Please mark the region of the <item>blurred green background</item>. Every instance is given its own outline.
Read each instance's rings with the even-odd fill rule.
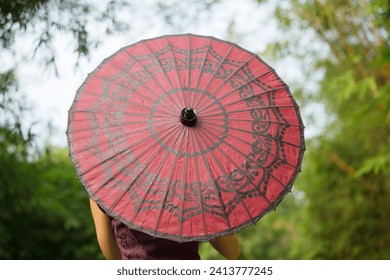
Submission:
[[[301,75],[293,76],[287,81],[302,110],[307,131],[316,131],[308,136],[302,172],[294,185],[293,192],[284,199],[275,212],[269,214],[254,225],[238,233],[242,246],[241,259],[390,259],[390,96],[389,1],[317,0],[248,1],[256,3],[253,14],[266,7],[272,11],[270,15],[278,33],[259,55],[271,64],[280,67],[292,62]],[[90,214],[87,194],[77,178],[66,147],[45,141],[32,129],[35,124],[27,121],[34,112],[18,83],[20,78],[16,73],[21,64],[0,65],[0,180],[0,259],[101,259]],[[133,16],[137,13],[136,1],[105,1],[104,8],[99,10],[91,1],[32,0],[28,1],[16,1],[0,0],[0,63],[6,54],[8,60],[16,57],[15,42],[24,36],[35,36],[35,45],[31,47],[31,62],[41,65],[44,70],[59,76],[56,66],[57,53],[52,41],[57,33],[66,34],[72,38],[75,56],[74,65],[99,47],[99,41],[107,36],[125,34],[129,23],[115,15],[127,8]],[[197,24],[197,10],[212,18],[215,7],[228,0],[212,1],[156,1],[154,13],[168,25],[176,25],[182,22]],[[222,258],[206,243],[201,243],[200,253],[203,259],[218,259]],[[241,42],[233,20],[227,24],[226,38]],[[97,21],[105,26],[99,37],[91,36],[87,26]],[[257,39],[264,31],[260,25],[252,31]],[[189,14],[183,12],[192,9],[195,13]]]

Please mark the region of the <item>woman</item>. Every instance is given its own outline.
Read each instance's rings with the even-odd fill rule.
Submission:
[[[90,200],[91,211],[95,225],[96,232],[99,245],[105,258],[110,260],[131,259],[200,259],[198,252],[198,242],[192,242],[180,243],[160,238],[156,238],[141,232],[130,229],[119,221],[110,217],[102,211],[98,205],[92,200]],[[240,254],[240,247],[238,239],[236,235],[230,235],[217,238],[210,241],[210,244],[222,255],[227,259],[237,259]]]

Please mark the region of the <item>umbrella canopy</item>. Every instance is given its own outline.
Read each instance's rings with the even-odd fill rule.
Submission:
[[[105,60],[90,74],[78,90],[70,110],[67,134],[71,158],[81,181],[91,197],[111,216],[120,220],[132,229],[139,230],[154,236],[182,242],[196,240],[208,240],[215,237],[233,233],[248,225],[253,224],[276,206],[291,189],[295,179],[300,170],[304,149],[303,126],[298,107],[287,86],[278,76],[272,68],[256,55],[232,43],[211,37],[187,34],[160,37],[142,41],[123,48]]]

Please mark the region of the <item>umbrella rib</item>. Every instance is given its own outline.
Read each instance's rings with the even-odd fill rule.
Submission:
[[[256,121],[256,123],[266,123],[282,125],[294,127],[302,127],[301,125],[297,124],[286,123],[273,121],[266,121],[258,120],[260,121]],[[209,121],[202,120],[203,123],[210,124],[215,126],[226,127],[222,124],[218,124],[215,121],[220,121],[222,119],[218,118],[209,118],[209,116],[207,116],[207,120]],[[249,122],[253,123],[253,120],[247,119],[229,118],[229,122],[233,121],[242,122]],[[211,120],[216,120],[214,121],[214,122]]]
[[[132,91],[131,92],[131,93],[150,101],[153,103],[154,103],[157,101],[147,97],[147,95],[138,92],[138,87],[136,90]],[[107,99],[115,101],[123,102],[123,98],[110,96],[105,99]],[[143,85],[143,89],[144,87],[148,92],[153,94],[154,95],[158,98],[160,98],[155,92],[146,85]],[[102,97],[102,95],[97,93],[92,92],[88,92],[84,91],[83,94],[85,94],[98,97]],[[164,105],[163,103],[160,103],[160,106],[165,108],[169,110],[170,111],[173,109],[169,107]],[[105,79],[107,78],[103,77],[100,78],[97,76],[99,79]]]
[[[114,179],[114,177],[121,173],[124,169],[125,171],[126,166],[125,166],[112,175],[111,178],[109,178],[102,183],[99,187],[92,192],[92,189],[91,191],[91,195],[93,196],[103,187],[108,183]],[[131,160],[125,165],[128,165],[138,160],[138,158],[135,158]],[[108,161],[111,158],[106,158],[108,159],[104,159],[99,165],[103,163]],[[123,155],[127,155],[131,153],[130,149],[129,151],[125,151],[127,152]],[[95,167],[89,168],[89,172],[90,171],[98,165],[93,166]],[[145,152],[142,154],[141,155],[145,154],[149,149],[145,149]],[[87,172],[83,172],[83,176],[85,173]],[[152,146],[148,147],[151,148]],[[82,176],[81,174],[80,176]]]
[[[292,105],[287,105],[283,106],[271,106],[255,107],[251,108],[251,107],[245,109],[228,111],[229,115],[230,114],[245,112],[249,112],[253,110],[260,109],[267,109],[284,108],[297,108],[296,106]],[[215,113],[207,115],[202,114],[202,117],[206,118],[208,117],[221,116],[221,113]]]
[[[226,211],[225,206],[223,202],[220,194],[218,190],[218,187],[213,177],[209,164],[206,159],[203,152],[202,154],[202,152],[200,153],[204,162],[204,164],[210,177],[213,180],[211,180],[213,183],[215,187],[215,192],[218,198],[221,208],[222,212],[223,210],[224,217],[226,221],[229,228],[230,229],[231,227],[230,222],[228,218],[228,215]],[[201,148],[198,137],[195,137],[199,149],[201,152]],[[196,133],[194,129],[194,134]]]
[[[224,80],[220,86],[215,90],[214,89],[213,95],[215,95],[222,87],[223,86],[236,74],[237,74],[239,70],[247,64],[253,59],[257,57],[255,56],[251,56],[250,58],[245,61],[242,65],[236,68],[236,70],[232,71],[228,76],[224,78]],[[209,82],[206,89],[207,90],[211,83],[214,78],[215,80],[215,76],[213,76],[211,80]],[[197,105],[200,105],[200,99],[198,103]],[[199,110],[202,111],[202,107],[201,106]]]
[[[163,159],[162,161],[161,159],[159,166],[154,175],[152,180],[151,180],[143,197],[142,200],[139,205],[142,205],[146,199],[147,195],[149,192],[153,184],[159,176],[158,176],[161,170],[165,165],[164,166],[165,161],[168,157],[173,148],[171,146],[170,148],[165,155]],[[136,217],[138,213],[139,207],[138,210],[134,212],[134,214],[131,220],[134,220]],[[178,136],[176,137],[179,137],[181,133],[181,131],[180,131]],[[150,157],[153,159],[155,159],[155,157]],[[160,150],[162,150],[161,148]]]
[[[77,113],[99,113],[99,112],[91,110],[87,110],[83,109],[85,110],[76,110],[68,112],[70,113],[74,113],[72,114]],[[149,116],[149,112],[148,114],[144,113],[131,112],[127,112],[126,115],[139,116],[140,116],[144,117]],[[110,112],[114,112],[116,111],[112,111]],[[107,112],[109,112],[108,110]]]
[[[184,137],[186,140],[186,151],[185,156],[184,169],[183,174],[184,172],[183,179],[184,183],[183,196],[181,206],[180,225],[180,232],[181,242],[183,239],[183,221],[184,205],[186,192],[187,182],[187,174],[188,160],[189,142],[189,130],[187,126],[186,130],[187,136],[185,137],[184,135]]]
[[[125,164],[123,168],[121,169],[120,169],[109,178],[105,181],[94,191],[92,195],[94,195],[103,187],[109,182],[113,180],[115,176],[116,176],[119,174],[128,167],[128,165],[136,161],[139,157],[135,158],[133,158]],[[150,147],[144,149],[144,152],[139,155],[141,156],[150,151],[148,150],[154,146],[154,142]],[[122,152],[119,152],[108,158],[99,164],[100,165]],[[127,152],[126,150],[128,149],[124,149],[121,151],[126,151],[125,155],[130,154],[131,152],[131,150],[129,148]],[[169,133],[167,135],[173,134],[172,135],[170,139],[172,138],[174,134],[173,133]],[[161,147],[164,148],[164,146]],[[96,164],[95,167],[97,166]],[[91,170],[94,168],[90,169]]]
[[[174,69],[177,71],[173,71],[176,73],[177,78],[179,82],[179,89],[183,98],[183,103],[184,101],[184,95],[182,82],[178,71],[178,68],[175,56],[172,48],[172,44],[169,41],[167,36],[164,37],[170,50],[173,62],[174,62]]]
[[[123,115],[130,116],[148,116],[151,114],[146,114],[131,112],[112,111],[104,110],[97,112],[98,111],[88,110],[79,110],[71,112],[74,113],[91,113],[95,114],[110,113],[122,113]],[[174,117],[178,119],[179,119],[177,115],[171,114],[165,111],[162,111],[157,109],[154,111],[158,112],[163,113],[170,117]],[[156,116],[154,117],[158,117],[160,116]]]
[[[230,182],[234,184],[231,178],[227,173],[225,168],[223,168],[222,164],[218,158],[211,152],[210,154],[212,155],[215,161],[218,165],[223,174],[228,178]],[[237,188],[236,190],[233,186],[234,192],[235,192],[237,196],[239,201],[242,201],[242,205],[243,205],[251,221],[253,220],[253,218],[248,209],[246,205],[242,199],[241,194],[238,193]],[[238,169],[240,169],[232,159],[223,151],[218,146],[218,150],[220,150],[229,161],[233,163],[234,166]],[[250,179],[246,174],[247,173],[243,172],[248,180],[253,186],[257,188],[257,187]],[[205,137],[212,141],[208,135],[204,133],[203,133]],[[265,200],[269,203],[270,203],[265,196],[263,196]],[[203,138],[203,137],[200,138],[203,140],[204,144],[206,144],[206,143]],[[260,190],[258,191],[262,194]]]
[[[266,136],[258,134],[258,136],[262,138],[266,138],[276,140],[282,143],[284,143],[294,147],[302,149],[304,147],[285,141],[281,141],[279,138]],[[233,127],[229,127],[229,129],[238,131],[250,134],[252,135],[253,133],[253,131],[246,130]],[[217,124],[216,124],[212,122],[207,122],[203,121],[203,122],[213,126],[224,127],[224,126]]]
[[[205,216],[204,207],[203,203],[201,190],[199,190],[199,202],[202,209],[201,214],[202,212],[203,223],[203,227],[205,235],[207,235],[208,231],[207,229],[207,225]],[[201,179],[200,175],[199,168],[198,164],[195,164],[196,176],[197,174],[198,181],[201,186]],[[191,133],[192,139],[193,144],[194,142],[194,137],[195,133]]]
[[[299,167],[292,164],[285,159],[283,159],[276,155],[271,152],[269,152],[269,154],[282,161],[284,161],[290,166],[294,168]],[[235,139],[240,141],[250,146],[253,144],[246,141],[242,138],[236,137],[238,136],[230,135],[230,137],[235,138]],[[228,142],[224,141],[225,144],[228,144],[226,143]],[[204,129],[208,131],[210,131],[205,128]],[[216,138],[217,136],[213,134]],[[232,147],[231,145],[228,146]],[[211,122],[210,124],[212,124]],[[286,144],[288,144],[287,142]]]
[[[191,69],[192,59],[191,54],[192,56],[191,45],[191,38],[189,34],[187,34],[188,42],[188,63],[187,80],[187,87],[186,87],[188,90],[187,97],[188,99],[190,98],[189,93],[191,82],[190,80],[191,76]],[[185,106],[187,107],[190,105],[189,100],[183,100],[185,101]]]
[[[173,162],[170,174],[168,178],[167,188],[166,188],[163,200],[162,199],[161,207],[159,212],[158,217],[154,231],[154,235],[156,235],[159,223],[160,223],[162,213],[164,209],[165,202],[166,202],[169,191],[171,187],[171,183],[173,174],[174,173],[176,164],[179,157],[179,153],[177,153]],[[179,144],[180,148],[184,140],[184,137],[183,136]],[[180,133],[176,139],[175,143],[178,141]],[[173,149],[173,146],[171,146],[171,149]]]
[[[258,135],[259,137],[267,139],[271,139],[279,141],[279,142],[287,144],[297,148],[302,148],[302,147],[292,143],[286,141],[282,141],[282,140],[276,137],[271,137],[267,135]],[[230,129],[246,133],[251,134],[253,134],[253,131],[250,131],[233,127],[229,127],[229,129]]]
[[[239,110],[229,111],[228,113],[230,114],[246,112],[250,112],[250,111],[259,109],[260,110],[272,109],[283,108],[296,108],[297,110],[297,107],[293,106],[285,105],[287,106],[270,106],[259,108],[250,108]],[[221,116],[220,112],[215,114],[212,114],[204,116],[206,118],[210,117],[214,117]],[[287,122],[286,124],[288,124]]]
[[[200,70],[199,71],[200,74],[199,75],[196,87],[198,90],[200,87],[200,83],[203,76],[203,73],[204,67],[206,64],[207,59],[210,48],[211,47],[212,37],[208,37],[209,41],[207,45],[207,48],[205,52],[205,56]],[[194,108],[195,108],[195,100],[196,96],[197,95],[193,94],[193,101],[191,103],[191,107]]]
[[[147,74],[149,78],[154,80],[160,89],[161,89],[162,93],[165,93],[166,91],[161,85],[147,69],[144,65],[142,65],[138,59],[133,55],[128,53],[127,50],[125,50],[127,54],[141,66]],[[168,96],[171,100],[173,105],[178,109],[181,110],[181,109],[175,102],[171,97],[171,94],[168,95]]]
[[[268,71],[263,73],[247,81],[241,85],[224,94],[219,98],[216,100],[221,103],[222,100],[228,97],[232,94],[235,93],[249,84],[266,75],[273,72],[274,71],[270,70]],[[265,90],[262,92],[260,92],[254,95],[259,96],[260,96],[264,94],[282,89],[286,89],[288,87],[285,85],[282,86],[274,88],[262,88]],[[207,109],[215,103],[211,103],[209,104],[205,104],[198,110],[201,112]],[[225,81],[218,89],[214,91],[214,95],[216,95],[222,87],[227,82]]]
[[[149,78],[154,80],[160,89],[161,89],[162,93],[165,93],[166,91],[161,85],[158,80],[156,80],[154,76],[149,72],[145,66],[141,64],[139,60],[133,55],[127,52],[127,50],[125,50],[128,55],[136,62],[140,65],[147,74]],[[171,97],[171,95],[169,95],[169,100],[170,98],[173,103],[173,105],[176,105],[177,109],[181,110],[181,109],[175,102]],[[152,92],[154,92],[153,90],[148,87],[146,88]],[[160,96],[156,94],[156,96],[160,97]],[[162,68],[161,70],[164,72],[164,71]],[[168,108],[171,110],[172,110],[172,108]],[[145,42],[142,43],[145,44]]]
[[[243,172],[248,181],[256,188],[257,188],[259,192],[264,199],[268,204],[272,204],[271,203],[266,197],[260,189],[248,176],[246,173],[247,172]],[[237,169],[241,169],[234,163],[234,161],[228,156],[219,148],[220,151],[235,165]],[[230,147],[233,148],[231,145],[224,140],[223,139],[223,143],[224,143]],[[210,134],[214,136],[217,136],[210,131],[206,129],[203,130],[205,130]],[[210,140],[211,140],[207,135],[207,134],[203,132],[204,135]],[[245,157],[245,155],[240,152],[236,149],[235,150]],[[229,178],[230,178],[229,175],[224,172],[225,175]],[[212,154],[214,153],[211,153],[213,157],[216,157]],[[222,169],[220,165],[221,170],[223,170],[223,167]],[[260,168],[262,167],[260,166],[259,166]]]
[[[129,112],[114,111],[104,110],[100,110],[99,112],[92,110],[87,110],[83,109],[85,110],[76,110],[72,112],[93,113],[95,114],[100,113],[98,114],[107,113],[121,113],[124,115],[134,115],[137,113]],[[172,113],[172,108],[170,108],[169,112],[160,110],[156,108],[155,109],[156,112],[160,112],[172,117],[177,117],[177,115]],[[140,107],[150,110],[150,107],[136,103],[130,102],[128,102],[129,105],[133,105],[137,107]],[[148,116],[148,114],[141,114],[144,116]]]
[[[107,140],[102,140],[101,142],[97,142],[92,145],[91,145],[75,151],[77,153],[81,151],[85,151],[95,147],[97,145],[103,144],[107,142]],[[126,136],[139,133],[150,130],[148,127],[140,129],[130,131],[126,133],[121,134],[124,136]],[[151,135],[149,135],[149,136],[138,141],[135,143],[139,143],[141,142],[149,139],[155,136]],[[163,123],[163,124],[156,126],[153,127],[155,128],[166,127],[166,123]],[[81,137],[77,139],[80,140],[88,138],[91,138],[90,134],[85,137]],[[177,125],[172,125],[171,127],[181,126],[181,123],[177,122]],[[100,127],[98,127],[94,129],[96,129],[100,130]],[[165,129],[164,131],[171,129],[170,127],[169,129]],[[134,144],[133,143],[130,147],[134,146]]]
[[[141,71],[137,72],[129,73],[124,72],[123,69],[120,68],[110,60],[108,62],[123,74],[121,77],[125,77],[132,76],[128,74],[131,74],[142,73]],[[139,87],[141,85],[147,90],[158,98],[160,97],[159,95],[154,92],[151,88],[147,86],[145,81],[139,80],[135,80],[139,83]],[[123,48],[128,56],[130,57],[137,63],[142,67],[147,74],[148,78],[152,79],[153,77],[145,68],[142,64],[140,64],[138,60],[137,60],[131,55]],[[119,78],[119,76],[115,79],[111,79],[108,77],[100,76],[96,75],[95,77],[99,79],[106,80],[111,81],[109,80],[114,80],[114,81]],[[146,97],[143,95],[142,95],[135,91],[132,92],[142,97]],[[167,107],[167,109],[172,109],[168,107]],[[164,89],[163,92],[165,92]],[[97,95],[100,96],[102,95]]]
[[[225,144],[236,151],[238,153],[244,157],[246,158],[247,155],[244,154],[236,148],[226,141],[224,139],[223,142]],[[248,160],[260,167],[263,167],[259,165],[255,161],[249,158],[248,159]],[[206,130],[209,133],[216,137],[218,137],[214,134],[209,130],[205,128],[202,129]],[[286,160],[286,163],[290,165],[290,166],[294,168],[298,167],[300,166],[295,166],[290,163],[289,164]],[[233,138],[235,138],[242,141],[242,142],[247,143],[247,142],[239,138],[235,137]],[[282,159],[281,159],[275,155],[271,153],[270,154],[275,156],[277,158],[281,160],[284,160]],[[301,149],[303,149],[300,147],[296,147]],[[284,143],[289,144],[289,143],[284,142]]]
[[[282,185],[284,189],[289,189],[288,186],[289,185],[284,185],[281,181],[272,174],[272,172],[270,172],[270,171],[266,169],[265,172],[271,176],[273,178],[281,185]],[[296,173],[295,171],[294,173]],[[292,185],[291,186],[292,188]]]
[[[257,59],[258,59],[258,56],[254,54],[251,54],[250,58],[246,61],[232,73],[229,76],[216,90],[215,92],[219,91],[222,87],[225,84],[235,75],[243,68],[251,62],[252,60]],[[263,76],[269,73],[270,72],[269,70],[259,75],[259,77]]]
[[[155,159],[155,157],[150,157],[148,161],[145,163],[143,168],[133,179],[131,184],[127,186],[126,190],[119,196],[118,197],[112,205],[110,209],[111,212],[113,209],[122,198],[130,189],[135,182],[143,173],[148,167],[151,161]],[[118,174],[124,170],[125,168],[126,170],[127,165],[132,163],[132,161],[129,161],[124,168],[120,170]],[[161,152],[165,147],[163,146],[161,146],[159,150],[155,153],[157,154]],[[172,139],[173,138],[175,134],[173,133],[169,133],[170,137],[168,140]],[[149,151],[149,149],[145,149],[145,151],[141,156],[145,154]],[[165,159],[168,157],[169,153],[166,153],[165,158]],[[181,129],[177,137],[180,135],[182,130]],[[148,190],[150,189],[151,185],[150,186]],[[132,217],[135,218],[135,217],[136,216]],[[144,200],[143,198],[143,200],[142,203]]]
[[[116,151],[106,157],[105,161],[109,160],[113,158],[117,155],[128,150],[131,152],[130,149],[142,143],[147,140],[154,138],[154,135],[150,135],[146,137],[142,139],[141,139],[134,143],[118,151]],[[86,151],[95,148],[97,144],[92,145],[88,147],[87,147],[74,152],[78,153],[81,151]],[[102,163],[97,163],[86,170],[79,174],[81,176],[83,175]],[[169,135],[170,131],[180,128],[180,126],[177,126],[164,131],[166,134],[167,130]],[[104,143],[107,141],[103,141],[100,143]],[[162,137],[160,138],[166,138],[164,137],[166,136]]]
[[[224,57],[221,56],[222,58],[220,63],[214,71],[213,75],[207,84],[204,90],[205,91],[207,92],[208,89],[215,77],[215,73],[216,75],[220,69],[223,65],[227,59],[231,52],[235,47],[235,45],[233,45],[228,51]],[[193,107],[197,109],[199,104],[201,103],[201,99],[202,100],[204,95],[201,95],[201,96],[198,101],[196,105]]]
[[[258,82],[259,83],[259,87],[266,91],[263,91],[265,92],[258,94],[260,95],[264,93],[270,92],[274,90],[285,89],[289,87],[285,84],[284,84],[280,87],[276,88],[272,88],[266,84],[262,83],[258,79],[271,73],[272,73],[276,75],[275,71],[272,68],[267,71],[256,76],[246,81],[241,85],[234,89],[228,93],[227,93],[222,96],[217,100],[220,102],[227,97],[239,90],[243,88],[249,84],[253,82],[254,83]],[[228,81],[225,81],[218,89],[214,91],[214,95],[215,95],[220,91],[222,87]],[[203,108],[203,110],[211,106],[213,104],[212,103]],[[240,68],[241,69],[244,65]]]
[[[261,168],[277,181],[286,189],[287,186],[286,186],[275,177],[272,173],[266,171],[268,170],[260,166],[253,160],[249,158],[246,159],[250,160],[253,164],[254,163]],[[237,152],[243,156],[246,157],[242,152],[238,150],[234,147],[224,140],[223,139],[223,143],[224,143]],[[294,166],[289,163],[286,161],[288,164],[294,168],[300,168],[300,164],[299,166]],[[210,131],[204,128],[202,129],[204,129],[216,137],[218,136],[215,135]],[[291,143],[286,143],[288,142],[281,141],[281,142],[292,145]],[[269,204],[271,204],[265,196],[264,197]],[[296,146],[297,148],[302,149],[304,148]],[[278,157],[274,155],[277,158],[281,160],[283,160]],[[262,192],[259,189],[260,193]],[[270,153],[271,154],[273,155],[274,154]]]
[[[145,125],[145,121],[144,120],[142,121],[138,121],[126,122],[115,124],[111,124],[99,126],[84,128],[83,129],[71,130],[67,131],[67,133],[71,133],[70,132],[74,133],[88,131],[96,129],[101,129],[110,128],[121,127],[129,125],[134,125],[141,124]],[[173,120],[169,117],[155,117],[159,119],[155,119],[154,122],[155,123],[163,122],[164,127],[165,126],[168,124],[173,124],[178,123],[177,120]],[[164,119],[169,119],[169,121],[168,121]]]
[[[253,105],[258,105],[255,107],[249,107],[249,104],[248,106],[248,110],[257,109],[278,108],[285,108],[283,107],[292,108],[299,108],[299,106],[298,105],[293,103],[292,105],[265,105],[267,106],[262,105],[258,102],[257,102]],[[230,103],[222,105],[225,107],[223,108],[226,108],[235,105],[241,102],[247,102],[256,97],[259,97],[270,92],[274,91],[275,90],[270,90],[272,91],[258,93],[251,95],[253,96],[238,99]],[[212,104],[206,107],[201,111],[203,115],[204,115],[211,116],[206,114],[211,111],[212,112],[216,110],[211,109],[207,111],[204,110],[211,108],[210,107],[214,104]],[[275,91],[282,89],[286,89],[283,87],[281,88],[277,88]],[[240,111],[232,111],[235,112],[242,112]],[[291,99],[285,99],[291,101]],[[213,116],[218,114],[213,114],[215,115],[210,115]],[[243,110],[241,111],[245,111],[247,110]],[[279,101],[281,100],[280,98]]]
[[[89,150],[101,145],[107,143],[107,139],[104,139],[99,142],[95,141],[92,142],[94,143],[74,151],[77,153]],[[121,136],[126,136],[142,132],[150,130],[147,128],[144,128],[136,130],[121,134]],[[85,135],[87,136],[77,138],[77,141],[81,140],[88,139],[92,138],[91,135]],[[96,127],[92,129],[94,132],[94,134],[99,134],[100,132],[100,128],[102,127]],[[151,137],[150,136],[144,139],[145,140],[146,140]],[[160,125],[162,127],[166,125]],[[95,133],[95,130],[99,130],[97,131]],[[139,143],[140,141],[136,142]]]
[[[144,42],[144,43],[149,50],[152,54],[156,63],[157,63],[161,71],[164,75],[166,79],[169,83],[173,91],[175,89],[172,83],[163,67],[160,60],[147,43],[148,42]],[[180,102],[179,98],[177,98],[178,104],[182,105]]]
[[[145,114],[133,112],[128,112],[114,111],[102,110],[98,112],[93,110],[79,110],[71,112],[74,113],[76,112],[81,113],[92,113],[96,114],[109,113],[122,113],[123,115],[130,116],[148,116],[151,114]],[[178,119],[179,119],[177,115],[173,114],[171,114],[168,112],[156,109],[155,111],[158,112],[163,113],[170,117],[174,117]],[[133,105],[139,106],[137,104],[133,103]],[[147,109],[150,110],[150,108]],[[146,106],[145,108],[147,108]]]

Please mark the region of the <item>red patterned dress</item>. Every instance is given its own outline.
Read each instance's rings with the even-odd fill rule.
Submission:
[[[190,242],[180,243],[166,239],[156,238],[144,233],[129,228],[117,219],[111,219],[111,226],[116,238],[123,259],[130,260],[167,260],[171,259],[186,260],[192,259],[197,260],[201,259],[198,253],[198,242]]]

